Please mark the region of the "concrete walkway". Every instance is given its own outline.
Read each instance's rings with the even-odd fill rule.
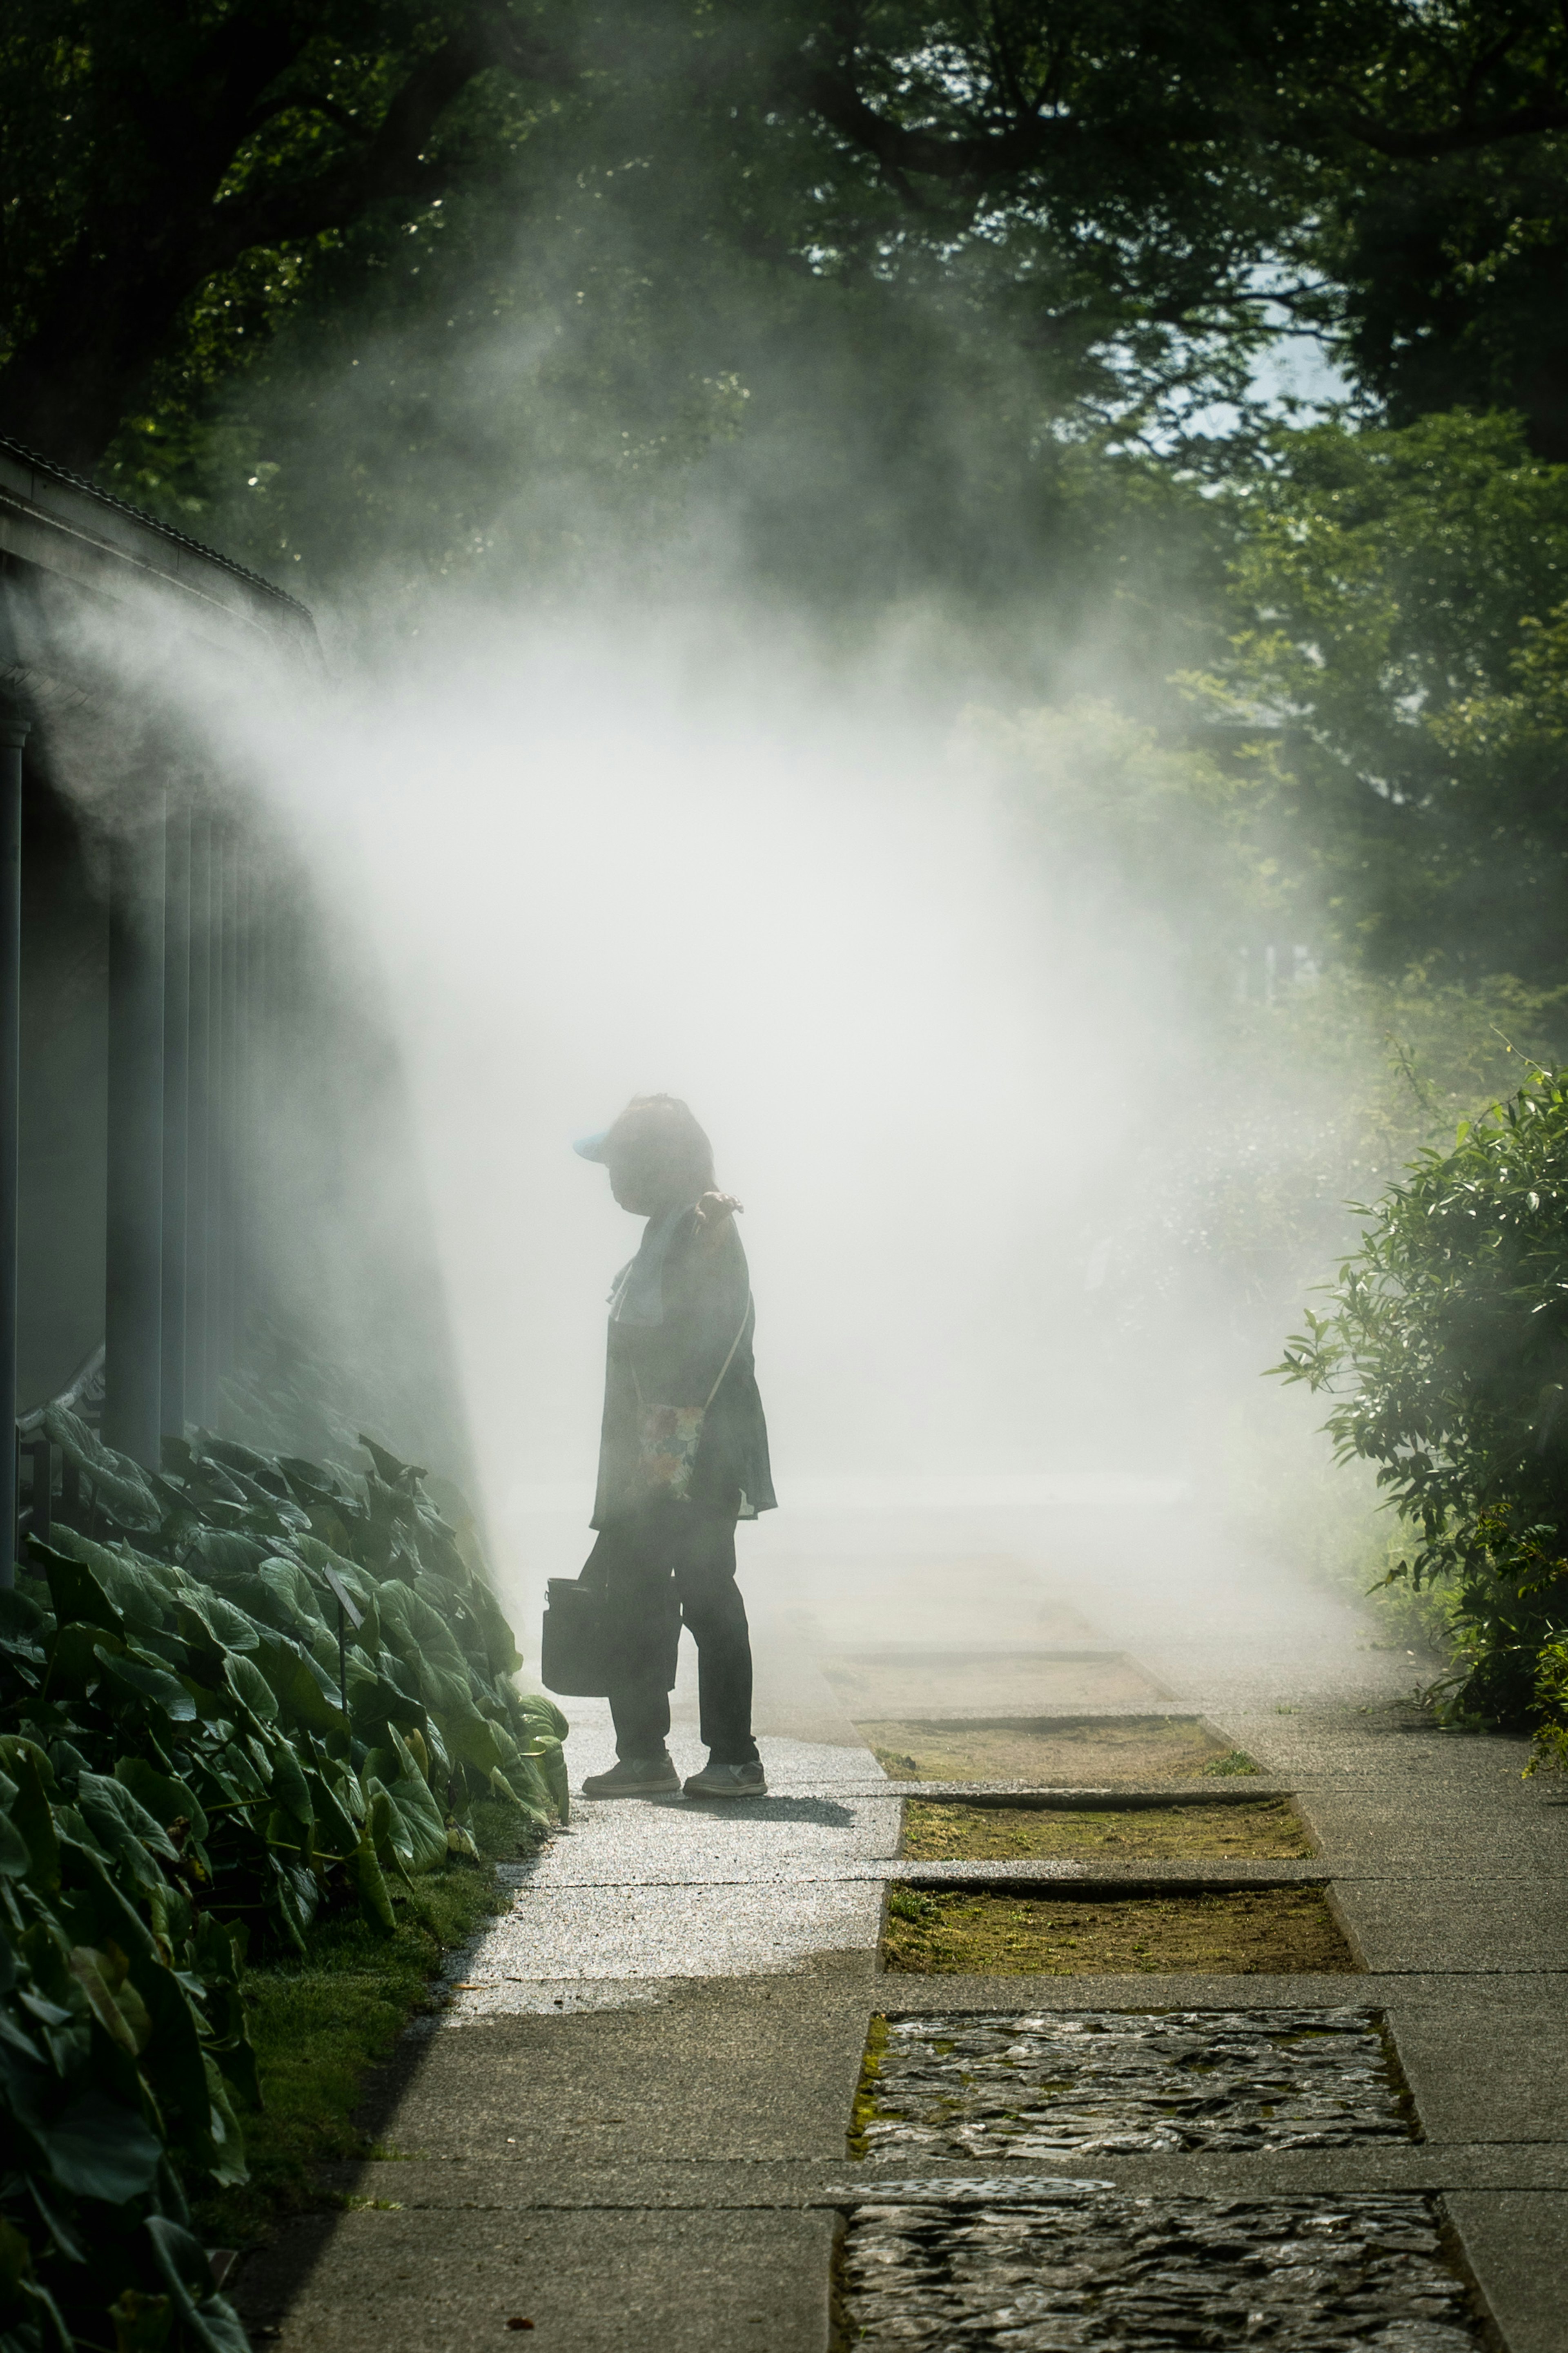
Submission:
[[[991,2189],[1084,2175],[1120,2189],[1202,2194],[1300,2195],[1435,2191],[1508,2353],[1555,2353],[1568,2342],[1562,2284],[1568,2268],[1568,1805],[1519,1778],[1522,1744],[1436,1735],[1403,1702],[1418,1662],[1373,1648],[1359,1613],[1226,1552],[1194,1517],[1131,1501],[1116,1512],[869,1514],[770,1532],[746,1580],[759,1640],[758,1720],[772,1795],[744,1810],[668,1801],[588,1806],[518,1879],[517,1903],[453,1971],[448,2008],[406,2041],[370,2103],[385,2158],[340,2174],[352,2208],[291,2226],[243,2272],[238,2295],[252,2326],[290,2353],[468,2353],[528,2324],[547,2353],[708,2352],[827,2353],[833,2250],[847,2205],[899,2188],[910,2167],[851,2163],[845,2141],[869,2020],[882,2008],[915,2012],[1372,2008],[1384,2012],[1425,2137],[1256,2156],[1068,2157],[984,2168]],[[875,1960],[883,1888],[899,1840],[900,1800],[845,1711],[845,1693],[870,1692],[879,1714],[932,1715],[932,1656],[963,1715],[1199,1714],[1265,1769],[1247,1788],[1291,1789],[1322,1851],[1311,1865],[1014,1865],[1010,1875],[1079,1880],[1324,1881],[1364,1977],[879,1978]],[[604,1707],[578,1702],[570,1752],[574,1784],[612,1754]],[[692,1692],[682,1686],[672,1747],[685,1769],[700,1763]],[[974,2168],[922,2161],[920,2188],[933,2195]],[[1091,1699],[1120,1674],[1147,1696]],[[990,1679],[1005,1695],[988,1712],[973,1704]],[[899,1877],[941,1878],[942,1867],[900,1865]]]

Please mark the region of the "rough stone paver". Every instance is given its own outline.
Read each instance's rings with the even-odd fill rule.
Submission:
[[[864,2133],[867,2155],[888,2160],[916,2155],[1016,2161],[1064,2151],[1128,2154],[1173,2150],[1231,2151],[1345,2147],[1363,2140],[1408,2138],[1409,2127],[1378,2021],[1363,2010],[1300,2012],[1100,2013],[1071,2018],[1041,2015],[993,2019],[942,2015],[890,2020],[868,2092],[873,2105]]]
[[[1470,2353],[1478,2344],[1460,2283],[1443,2258],[1435,2215],[1425,2199],[1353,2195],[1342,2200],[1249,2201],[1138,2197],[1069,2188],[1047,2201],[987,2207],[866,2205],[850,2219],[845,2261],[846,2317],[865,2346],[916,2346],[931,2353],[1056,2353],[1090,2347],[1098,2353],[1187,2353],[1193,2348],[1258,2344],[1275,2353]]]

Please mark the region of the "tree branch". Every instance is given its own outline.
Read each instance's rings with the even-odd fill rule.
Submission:
[[[842,65],[826,69],[806,64],[798,70],[795,95],[811,111],[890,172],[937,178],[953,185],[982,188],[1008,174],[1047,163],[1083,143],[1084,134],[1078,123],[1058,117],[1024,116],[1000,131],[951,136],[915,130],[889,121],[865,100]]]
[[[1393,161],[1431,161],[1446,155],[1474,151],[1493,144],[1568,129],[1568,101],[1556,97],[1491,116],[1457,120],[1445,126],[1426,131],[1400,131],[1368,115],[1349,116],[1342,126],[1345,135]]]
[[[369,207],[390,199],[426,197],[449,183],[450,172],[430,163],[425,151],[443,112],[479,73],[497,65],[529,79],[568,84],[575,79],[575,68],[563,54],[516,34],[500,9],[483,5],[474,9],[466,23],[416,67],[396,92],[381,122],[355,153],[297,185],[218,204],[205,227],[202,275],[208,275],[252,248],[298,242],[344,225]]]

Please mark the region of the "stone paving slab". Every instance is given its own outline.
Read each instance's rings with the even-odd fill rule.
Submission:
[[[528,1983],[559,1973],[565,1959],[580,1978],[698,1978],[791,1969],[823,1949],[864,1947],[876,1941],[880,1917],[880,1885],[875,1882],[777,1877],[721,1883],[535,1887],[486,1935],[456,1986],[456,2004],[462,2010],[476,1989],[489,1991],[493,2009],[508,1981]]]
[[[552,2164],[574,2148],[605,2160],[678,2157],[734,2161],[844,2149],[867,2030],[868,1977],[864,1956],[819,1957],[797,1976],[667,1981],[667,2000],[584,2013],[500,2015],[450,2022],[419,2044],[405,2043],[376,2088],[374,2131],[382,2143],[419,2158],[538,2156],[548,2147]]]
[[[828,1868],[838,1873],[858,1860],[890,1857],[898,1846],[901,1807],[886,1795],[848,1797],[829,1792],[800,1794],[785,1783],[759,1800],[699,1802],[682,1799],[576,1802],[570,1828],[554,1835],[541,1856],[501,1870],[501,1881],[520,1888],[542,1883],[553,1889],[665,1880],[674,1883],[768,1875],[786,1869],[808,1874]]]
[[[678,2348],[683,2353],[825,2353],[835,2217],[825,2211],[680,2211],[533,2210],[510,2203],[504,2211],[455,2216],[445,2211],[360,2211],[289,2225],[263,2257],[247,2264],[245,2300],[253,2333],[282,2353],[329,2347],[332,2353],[472,2353],[475,2347],[517,2343],[589,2353]],[[512,2317],[534,2321],[527,2336],[507,2332]]]
[[[657,1850],[647,1865],[578,1855],[546,1878],[513,1865],[498,1873],[502,1884],[554,1895],[572,1891],[643,1888],[811,1884],[881,1886],[889,1883],[984,1887],[1068,1883],[1092,1892],[1129,1893],[1144,1885],[1156,1892],[1324,1883],[1329,1874],[1317,1858],[1295,1859],[1143,1857],[1079,1862],[1070,1858],[902,1858],[868,1856],[842,1862],[830,1856],[814,1863],[806,1855],[770,1861],[765,1850],[748,1857],[740,1840],[737,1853],[714,1855],[695,1853],[686,1864]]]
[[[1568,1959],[1568,1882],[1498,1877],[1494,1880],[1339,1878],[1336,1873],[1334,1904],[1356,1957],[1367,1969],[1422,1973],[1561,1968]]]
[[[1568,2280],[1568,2191],[1562,2189],[1453,2190],[1445,2197],[1445,2208],[1461,2240],[1465,2256],[1509,2353],[1562,2353],[1568,2337],[1563,2284]]]

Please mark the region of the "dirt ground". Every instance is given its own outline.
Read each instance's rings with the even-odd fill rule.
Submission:
[[[1181,1897],[1063,1900],[962,1891],[937,1893],[895,1887],[891,1892],[882,1959],[888,1970],[918,1973],[1100,1975],[1127,1973],[1342,1973],[1357,1967],[1319,1890],[1281,1888]]]
[[[1316,1851],[1304,1827],[1287,1799],[1268,1797],[1242,1804],[1190,1804],[1121,1810],[1066,1810],[908,1800],[900,1853],[917,1859],[1015,1859],[1075,1856],[1299,1859]]]
[[[1158,1717],[1001,1718],[964,1721],[892,1719],[860,1721],[858,1727],[889,1776],[900,1779],[1013,1781],[1042,1786],[1097,1787],[1118,1781],[1140,1784],[1211,1773],[1257,1770],[1196,1718]]]

